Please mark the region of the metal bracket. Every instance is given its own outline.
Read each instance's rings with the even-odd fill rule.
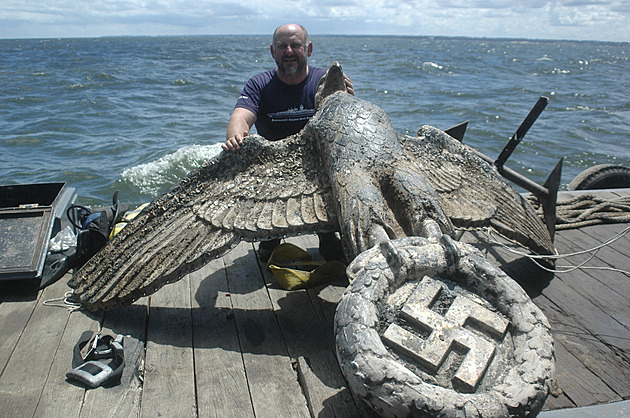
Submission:
[[[460,142],[463,142],[463,138],[469,122],[465,121],[452,127],[444,131],[447,134]]]
[[[547,97],[541,96],[538,100],[525,119],[521,124],[514,135],[513,135],[500,154],[494,163],[498,167],[502,167],[517,146],[547,105],[549,100]]]
[[[530,192],[537,197],[543,208],[543,217],[551,238],[553,242],[555,234],[556,211],[557,195],[560,183],[563,159],[560,160],[550,174],[543,186],[542,186],[504,165],[516,147],[521,141],[529,129],[544,109],[548,103],[549,99],[543,96],[539,99],[515,133],[510,139],[496,160],[494,160],[475,149],[472,150],[481,158],[487,162],[495,166],[498,172],[505,178]],[[445,132],[462,143],[463,137],[468,123],[467,121],[446,130]]]

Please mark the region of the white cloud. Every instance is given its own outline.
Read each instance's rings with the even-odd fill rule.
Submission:
[[[303,0],[298,10],[294,1],[284,0],[254,4],[249,0],[200,0],[193,2],[182,0],[115,0],[95,2],[88,0],[33,0],[26,2],[19,0],[3,0],[0,6],[0,38],[123,35],[223,34],[269,34],[277,25],[289,21],[305,24],[311,33],[342,34],[376,34],[546,38],[551,39],[580,39],[630,41],[630,6],[626,0],[445,0]]]

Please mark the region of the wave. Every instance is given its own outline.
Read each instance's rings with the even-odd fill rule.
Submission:
[[[155,197],[170,187],[190,172],[198,167],[221,152],[221,144],[213,144],[211,145],[192,145],[183,147],[172,153],[151,162],[135,166],[124,170],[121,176],[120,182],[134,186],[144,195]]]

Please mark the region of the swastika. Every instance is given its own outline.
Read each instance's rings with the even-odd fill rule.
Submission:
[[[444,286],[441,282],[425,276],[404,305],[399,315],[413,327],[431,334],[425,339],[394,323],[390,324],[382,337],[391,348],[415,359],[428,372],[436,374],[451,352],[456,351],[465,355],[463,360],[452,379],[453,386],[467,392],[474,392],[484,375],[495,353],[496,344],[463,326],[467,325],[481,331],[499,342],[504,338],[509,322],[500,315],[461,295],[456,296],[444,317],[430,309],[443,291]]]

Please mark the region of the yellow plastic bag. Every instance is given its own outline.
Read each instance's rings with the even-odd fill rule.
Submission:
[[[275,276],[278,282],[284,289],[288,290],[301,289],[336,280],[345,277],[346,266],[342,262],[338,261],[325,262],[319,261],[313,261],[312,257],[309,253],[297,246],[289,243],[285,243],[278,246],[274,251],[268,261],[267,266]]]
[[[110,232],[109,239],[112,239],[116,235],[132,220],[145,208],[150,204],[148,203],[144,203],[135,209],[131,211],[126,212],[120,222],[116,223]]]

